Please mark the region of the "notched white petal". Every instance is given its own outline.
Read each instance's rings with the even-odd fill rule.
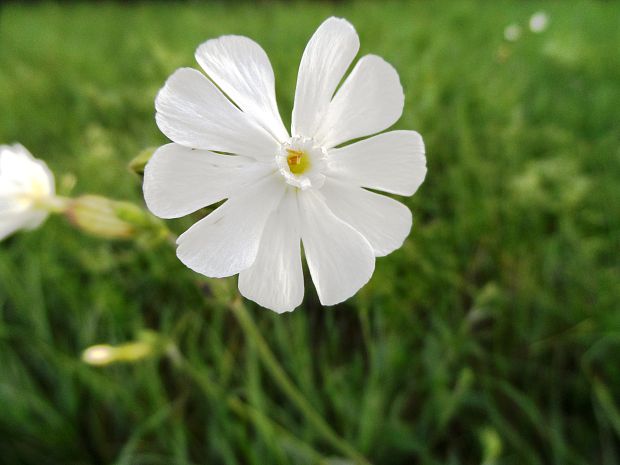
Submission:
[[[409,209],[397,201],[369,191],[365,187],[405,195],[413,194],[425,178],[426,163],[422,138],[414,131],[395,131],[335,149],[344,142],[382,132],[401,118],[405,98],[396,69],[379,57],[372,55],[363,57],[336,91],[359,49],[359,39],[353,26],[344,19],[330,18],[318,27],[305,49],[299,69],[292,120],[292,138],[284,128],[276,105],[274,72],[262,47],[244,36],[225,36],[202,43],[195,55],[208,77],[193,69],[180,69],[171,76],[156,98],[156,119],[161,131],[176,143],[159,148],[145,171],[144,192],[149,209],[161,217],[178,217],[228,197],[226,202],[179,237],[177,255],[190,269],[213,278],[239,274],[240,293],[275,312],[289,312],[302,303],[304,290],[300,242],[303,246],[311,276],[322,305],[334,305],[354,295],[372,276],[376,256],[383,256],[400,247],[410,231],[412,219]],[[236,155],[221,155],[212,152],[224,152]]]
[[[170,76],[156,97],[156,121],[161,131],[174,142],[189,147],[244,155],[258,159],[265,158],[271,159],[279,144],[274,137],[257,124],[253,119],[234,106],[208,78],[198,71],[190,68],[181,68]]]
[[[262,126],[281,142],[288,138],[288,134],[282,122],[276,102],[274,73],[268,57],[264,50],[255,41],[243,36],[227,35],[218,38],[209,40],[199,46],[195,55],[196,59],[207,74],[244,112],[250,115]]]
[[[421,137],[416,131],[391,131],[339,148],[328,150],[328,167],[329,175],[356,185],[376,189],[395,194],[408,196],[414,194],[424,180],[427,172],[424,142]]]
[[[273,170],[272,166],[258,162],[248,157],[218,154],[203,150],[196,150],[172,143],[161,147],[154,153],[145,168],[143,186],[145,201],[150,211],[161,218],[173,218],[180,217],[227,198],[235,192],[254,182]]]
[[[292,118],[292,136],[313,137],[336,89],[359,49],[359,38],[353,26],[347,20],[331,17],[321,24],[308,43],[303,54],[299,69]]]
[[[317,191],[299,191],[298,198],[301,212],[302,240],[309,270],[316,288],[320,301],[324,305],[334,305],[347,299],[357,292],[370,278],[374,270],[375,259],[373,249],[367,240],[355,229],[335,216],[327,206]]]
[[[398,74],[394,67],[378,56],[372,55],[366,55],[360,59],[331,102],[316,134],[315,139],[325,147],[330,148],[356,138],[367,136],[384,130],[393,125],[402,115],[404,103],[404,95]]]
[[[256,259],[252,266],[240,273],[238,283],[241,294],[257,303],[278,313],[292,311],[302,303],[304,292],[304,284],[301,259],[299,214],[295,190],[289,188],[280,205],[271,215],[264,230]]]
[[[386,196],[377,194],[364,189],[328,178],[321,191],[324,196],[327,205],[336,216],[351,226],[365,237],[372,246],[375,256],[384,256],[401,247],[410,232],[412,224],[412,215],[409,209],[401,203]]]
[[[208,216],[195,224],[177,239],[177,256],[186,266],[208,277],[222,277],[231,276],[251,266],[255,260],[266,220],[280,201],[286,186],[277,175],[271,175],[233,196]]]

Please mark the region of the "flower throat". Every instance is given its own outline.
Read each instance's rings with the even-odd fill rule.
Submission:
[[[308,155],[302,151],[290,149],[286,149],[287,154],[288,152],[287,161],[288,165],[291,172],[297,175],[302,174],[308,169],[310,168],[310,161]]]

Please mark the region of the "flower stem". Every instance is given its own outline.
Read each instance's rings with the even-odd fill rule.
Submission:
[[[309,423],[313,425],[320,435],[336,449],[358,465],[372,465],[369,461],[351,445],[337,434],[297,388],[280,365],[267,343],[258,330],[240,297],[232,301],[229,307],[248,339],[252,340],[258,349],[260,358],[282,390],[297,407]],[[190,376],[201,388],[206,395],[218,399],[225,399],[229,408],[239,415],[254,422],[258,428],[268,423],[282,435],[286,436],[293,442],[307,450],[317,459],[322,456],[308,445],[291,435],[281,426],[274,422],[257,409],[245,403],[233,395],[226,395],[210,378],[193,367],[181,357],[177,362],[177,366]],[[170,245],[175,246],[176,236],[167,230],[166,237]],[[64,198],[59,203],[64,205]],[[322,458],[316,463],[322,463]]]
[[[47,211],[51,213],[58,214],[64,213],[66,209],[70,202],[70,198],[59,196],[44,197],[46,198],[35,199],[34,204],[39,208]]]
[[[302,450],[307,456],[311,458],[312,462],[317,464],[324,463],[325,459],[319,452],[303,441],[293,435],[285,428],[251,405],[245,402],[240,398],[233,394],[226,394],[219,385],[216,384],[204,370],[197,369],[189,363],[179,354],[177,354],[174,361],[175,366],[193,380],[206,396],[211,398],[218,402],[224,400],[229,409],[242,418],[253,423],[259,432],[268,429],[276,431],[279,436],[295,446],[298,450]]]
[[[327,441],[336,449],[345,455],[355,463],[359,465],[370,465],[370,462],[353,447],[336,433],[297,388],[281,366],[265,340],[261,335],[241,299],[237,298],[230,304],[230,308],[240,325],[246,336],[254,342],[258,350],[261,359],[281,389],[297,407],[305,417],[323,437]]]

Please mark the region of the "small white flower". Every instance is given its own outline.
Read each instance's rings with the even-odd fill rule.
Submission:
[[[11,146],[0,145],[0,240],[21,229],[33,229],[42,224],[48,215],[49,200],[54,198],[54,176],[43,161],[35,159],[23,145],[16,144]]]
[[[504,30],[504,36],[505,40],[512,42],[514,42],[518,40],[521,36],[522,31],[520,26],[517,24],[512,24],[508,25]]]
[[[548,15],[544,11],[539,11],[532,15],[529,21],[529,27],[532,32],[537,33],[542,32],[547,29],[549,21]]]
[[[406,206],[390,198],[364,189],[369,188],[406,196],[412,195],[424,180],[426,167],[422,138],[414,131],[391,131],[343,146],[345,142],[376,134],[393,125],[403,113],[404,97],[396,69],[376,55],[363,56],[335,92],[359,50],[359,38],[353,26],[344,19],[330,18],[318,28],[304,51],[299,70],[292,119],[292,137],[284,127],[277,108],[273,70],[264,49],[244,36],[225,36],[205,42],[196,50],[196,59],[208,76],[188,67],[176,70],[156,97],[156,121],[162,132],[174,142],[159,148],[145,167],[144,194],[149,210],[163,218],[180,217],[227,198],[226,202],[179,237],[177,255],[191,269],[213,278],[239,274],[239,290],[246,297],[277,312],[291,311],[302,302],[304,291],[301,256],[301,244],[322,305],[334,305],[352,296],[371,278],[376,256],[384,256],[400,247],[410,231],[413,217]]]

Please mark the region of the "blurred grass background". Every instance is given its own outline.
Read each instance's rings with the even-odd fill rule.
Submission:
[[[335,13],[352,21],[361,36],[361,53],[376,53],[396,66],[406,92],[406,109],[396,127],[419,130],[427,145],[429,174],[418,194],[405,201],[414,213],[414,230],[403,248],[378,261],[373,279],[356,297],[335,308],[321,309],[309,284],[303,308],[283,317],[250,304],[250,310],[267,342],[306,398],[340,435],[375,464],[620,464],[620,58],[620,3],[575,0],[563,2],[432,2],[203,4],[149,3],[5,4],[0,7],[0,143],[20,142],[52,167],[61,193],[95,193],[142,203],[140,180],[125,167],[141,149],[166,142],[155,126],[153,98],[169,74],[179,66],[195,66],[193,51],[202,41],[225,33],[244,34],[258,41],[269,54],[275,71],[281,113],[288,124],[298,64],[306,41],[324,18]],[[57,217],[40,229],[0,243],[0,464],[307,464],[319,462],[311,447],[330,464],[346,464],[283,394],[259,360],[254,342],[246,338],[225,303],[237,279],[214,281],[200,292],[194,283],[200,279],[181,264],[166,245],[152,250],[82,236]],[[210,395],[166,358],[95,369],[80,361],[81,350],[96,343],[124,343],[147,327],[174,341],[196,374],[211,378],[222,392],[233,393],[284,428],[256,424],[236,416],[221,397]],[[527,30],[528,17],[542,8],[550,17],[549,29],[537,35]],[[513,22],[523,27],[517,42],[504,41],[503,29]],[[185,218],[169,225],[179,233],[194,220]]]

